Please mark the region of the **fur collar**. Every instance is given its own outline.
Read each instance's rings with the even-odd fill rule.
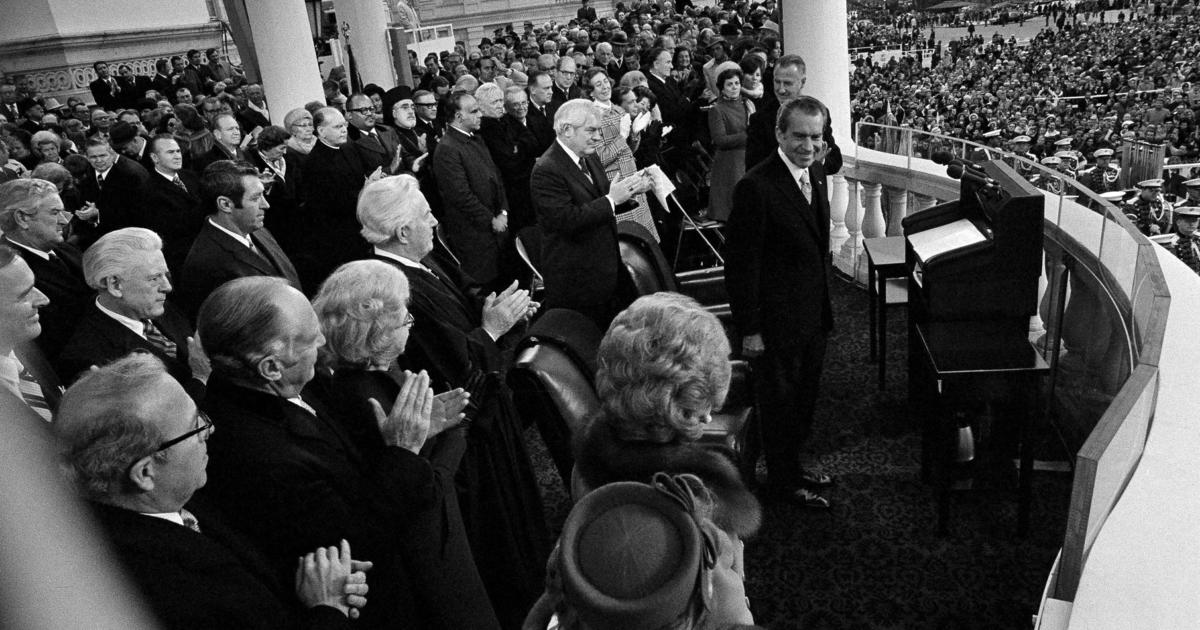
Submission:
[[[588,488],[593,488],[617,481],[649,481],[655,472],[688,473],[697,475],[716,496],[717,502],[713,520],[719,527],[742,538],[752,536],[762,523],[761,505],[745,485],[737,468],[724,453],[694,443],[677,441],[666,444],[623,441],[616,437],[607,418],[600,416],[593,418],[575,440],[576,473]]]

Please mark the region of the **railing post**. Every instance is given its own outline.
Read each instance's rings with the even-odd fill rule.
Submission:
[[[914,208],[912,212],[915,213],[932,207],[937,204],[937,199],[927,195],[917,193],[913,193],[913,201],[912,201]]]
[[[848,199],[846,178],[839,173],[828,177],[830,193],[830,217],[832,226],[830,236],[830,252],[837,252],[849,235],[845,222]]]
[[[896,236],[901,235],[903,231],[901,223],[907,214],[908,202],[908,191],[901,188],[891,187],[887,187],[888,199],[888,209],[886,227],[886,236]]]
[[[847,231],[847,237],[842,244],[840,251],[835,254],[834,259],[835,267],[853,277],[857,277],[856,269],[861,245],[859,189],[859,181],[845,176],[847,194],[844,217],[844,224]]]
[[[885,232],[885,228],[881,202],[882,190],[882,184],[875,182],[863,182],[861,185],[863,189],[863,209],[860,229],[863,238],[873,238],[883,236]]]

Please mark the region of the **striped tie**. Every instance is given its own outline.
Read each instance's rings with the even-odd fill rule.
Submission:
[[[156,348],[168,357],[177,358],[177,345],[156,328],[151,319],[143,320],[145,338]]]
[[[28,369],[22,368],[19,377],[19,388],[22,397],[29,406],[40,416],[47,422],[52,421],[52,414],[40,384]]]

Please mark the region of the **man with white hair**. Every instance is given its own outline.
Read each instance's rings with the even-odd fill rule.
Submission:
[[[411,294],[409,307],[414,320],[402,364],[411,368],[427,370],[434,381],[465,388],[480,376],[487,385],[473,392],[474,420],[458,476],[461,509],[475,561],[503,627],[516,627],[537,596],[543,579],[548,537],[534,473],[519,432],[522,424],[504,380],[482,375],[501,373],[505,359],[502,337],[518,323],[536,312],[538,304],[514,282],[501,292],[488,294],[441,249],[435,249],[434,230],[438,223],[411,175],[383,179],[365,187],[357,208],[364,238],[374,246],[374,257],[400,269],[409,280]]]
[[[169,272],[161,249],[162,241],[153,231],[142,228],[126,228],[105,234],[83,256],[84,273],[88,283],[97,293],[95,301],[76,325],[74,334],[60,353],[56,368],[64,382],[70,382],[92,366],[101,366],[135,351],[152,354],[164,363],[169,374],[181,383],[195,399],[202,395],[209,371],[206,359],[192,336],[192,329],[184,314],[166,299],[172,288]]]
[[[651,182],[645,172],[610,183],[594,151],[602,139],[597,106],[585,99],[574,99],[563,104],[555,114],[556,141],[538,160],[531,174],[531,196],[538,223],[544,231],[541,272],[546,284],[545,302],[547,307],[569,308],[585,313],[604,331],[614,315],[632,301],[631,282],[624,270],[617,244],[615,214],[628,210],[634,196],[650,190]]]
[[[207,443],[214,426],[153,356],[136,353],[87,374],[63,396],[63,412],[54,425],[68,475],[93,507],[97,520],[112,543],[112,549],[165,628],[235,627],[242,628],[345,628],[366,602],[365,564],[352,561],[348,543],[296,554],[287,581],[276,579],[260,553],[230,531],[201,504],[192,502],[192,495],[206,483]]]
[[[17,179],[0,185],[0,230],[6,243],[12,246],[35,275],[37,289],[50,299],[50,304],[41,309],[41,333],[36,342],[48,360],[53,361],[72,333],[73,327],[87,306],[91,293],[83,279],[80,251],[64,241],[62,231],[69,219],[55,185],[49,181],[38,179]]]

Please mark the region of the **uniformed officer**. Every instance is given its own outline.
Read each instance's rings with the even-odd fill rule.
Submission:
[[[1186,197],[1175,205],[1178,207],[1187,206],[1200,206],[1200,178],[1194,178],[1183,182],[1183,185],[1186,189]]]
[[[1078,171],[1078,179],[1089,189],[1097,193],[1104,193],[1118,190],[1118,180],[1120,172],[1120,167],[1112,162],[1113,152],[1112,148],[1100,148],[1093,152],[1093,157],[1096,163],[1091,167]]]
[[[1059,150],[1053,156],[1059,158],[1059,162],[1057,166],[1058,170],[1068,177],[1076,177],[1076,157],[1074,152],[1069,150]]]
[[[979,147],[974,149],[969,156],[969,160],[977,163],[987,161],[999,157],[1001,153],[1001,147],[1003,142],[1000,129],[992,129],[982,134],[986,147]]]
[[[1056,195],[1062,194],[1064,190],[1065,184],[1061,177],[1057,177],[1051,172],[1044,170],[1039,170],[1039,174],[1030,180],[1032,184],[1049,192]],[[1060,171],[1062,159],[1056,156],[1052,155],[1042,158],[1041,164],[1054,172]]]
[[[1176,233],[1171,240],[1164,245],[1173,252],[1179,260],[1192,269],[1196,273],[1200,274],[1200,235],[1195,234],[1200,223],[1200,206],[1188,205],[1178,207],[1174,209]]]
[[[1035,163],[1038,162],[1038,158],[1029,152],[1033,140],[1028,135],[1019,135],[1010,140],[1010,150],[1015,155]],[[1023,161],[1014,159],[1012,165],[1018,173],[1029,180],[1035,173],[1036,169],[1032,166]]]
[[[1139,193],[1136,198],[1124,206],[1123,211],[1130,220],[1134,222],[1142,233],[1150,236],[1167,233],[1172,224],[1171,217],[1171,212],[1161,194],[1163,180],[1155,178],[1138,182]]]

